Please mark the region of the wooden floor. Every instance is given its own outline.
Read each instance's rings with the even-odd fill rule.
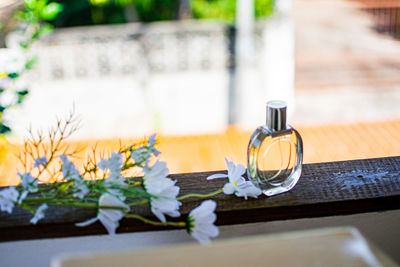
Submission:
[[[304,163],[312,163],[391,156],[400,156],[400,119],[380,122],[375,122],[307,127],[295,126],[302,135],[304,144]],[[219,170],[226,169],[224,156],[238,163],[246,164],[246,148],[252,132],[240,131],[231,126],[223,133],[196,136],[173,137],[163,136],[158,137],[158,147],[162,152],[160,158],[167,162],[171,173],[197,172]],[[0,185],[6,185],[18,183],[16,172],[18,162],[15,156],[18,150],[18,146],[7,144],[4,140],[0,145],[0,154],[1,158],[0,169]],[[82,152],[76,163],[80,166],[85,156],[96,143],[99,151],[111,151],[119,148],[120,140],[91,140],[72,143],[73,146],[86,147],[86,151]],[[139,141],[139,139],[121,140],[122,144],[127,144]]]

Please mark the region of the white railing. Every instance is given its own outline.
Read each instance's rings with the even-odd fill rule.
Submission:
[[[84,127],[80,132],[79,138],[124,137],[147,134],[155,131],[166,134],[200,134],[224,130],[228,122],[229,92],[233,73],[229,71],[228,67],[232,59],[229,49],[229,38],[226,24],[212,22],[185,21],[187,22],[167,22],[147,24],[126,24],[122,25],[68,28],[58,30],[34,46],[32,53],[37,54],[39,58],[38,66],[27,77],[31,92],[22,110],[16,110],[10,116],[14,129],[21,136],[28,124],[38,128],[46,128],[56,116],[64,114],[74,106],[78,114],[81,114]],[[237,123],[252,127],[262,122],[264,115],[264,104],[269,95],[264,85],[265,70],[272,69],[266,65],[275,64],[264,57],[271,52],[266,43],[266,22],[257,23],[254,35],[256,56],[251,71],[254,78],[247,88],[241,88],[242,102],[236,103],[236,108],[246,116],[240,117]],[[12,47],[13,38],[8,40]],[[270,36],[267,40],[275,40]]]

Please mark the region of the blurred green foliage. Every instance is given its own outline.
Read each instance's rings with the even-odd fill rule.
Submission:
[[[152,21],[169,20],[176,19],[178,15],[179,4],[179,0],[164,0],[160,1],[150,0],[143,0],[139,1],[134,1],[134,4],[140,21],[148,22]]]
[[[50,0],[24,0],[25,5],[23,9],[18,11],[15,16],[18,20],[25,23],[25,28],[22,28],[24,39],[20,44],[21,48],[28,49],[31,44],[36,40],[42,36],[51,32],[53,28],[51,24],[44,22],[54,20],[59,13],[63,10],[63,6],[61,4],[49,1]]]
[[[150,22],[154,21],[173,20],[179,19],[180,9],[183,2],[187,3],[188,13],[192,14],[192,17],[196,19],[218,19],[230,23],[234,23],[236,8],[236,0],[52,0],[52,2],[58,3],[62,3],[65,8],[58,17],[54,20],[53,25],[57,27],[65,27],[83,25],[108,24],[123,23],[134,21]],[[272,14],[274,9],[275,0],[254,0],[255,11],[254,12],[256,18],[261,18],[266,17]]]
[[[58,14],[62,11],[63,7],[61,4],[49,1],[50,0],[24,0],[24,5],[22,9],[17,11],[15,15],[16,19],[21,23],[17,27],[16,31],[21,37],[19,44],[23,51],[27,52],[33,43],[42,36],[52,31],[53,26],[46,22],[55,19]],[[22,104],[29,92],[27,88],[21,88],[18,84],[18,80],[24,72],[33,68],[37,59],[35,56],[27,56],[27,53],[24,58],[23,67],[20,69],[15,69],[4,63],[1,64],[0,73],[0,139],[12,130],[3,116],[7,110],[14,107]],[[14,95],[12,101],[3,101],[6,94],[10,94]],[[13,64],[11,59],[9,64]]]
[[[233,23],[235,19],[236,7],[236,0],[193,0],[191,3],[192,13],[195,18],[204,19],[220,19],[228,22]],[[268,16],[272,14],[274,9],[275,0],[254,0],[254,4],[255,10],[254,14],[256,18],[263,18]]]

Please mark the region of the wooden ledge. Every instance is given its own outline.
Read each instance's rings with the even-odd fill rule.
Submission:
[[[245,199],[221,194],[211,198],[217,202],[217,225],[224,225],[292,219],[351,214],[369,212],[391,210],[400,208],[400,157],[381,158],[312,164],[303,165],[303,173],[296,187],[289,192],[269,198],[261,196],[257,199]],[[11,215],[4,212],[0,212],[0,241],[25,240],[31,239],[103,234],[107,233],[103,226],[98,222],[92,225],[82,228],[74,226],[76,222],[80,222],[96,216],[96,211],[79,208],[70,208],[50,207],[45,218],[35,225],[29,223],[32,214],[20,208],[15,208]],[[181,189],[180,194],[197,193],[208,193],[220,189],[227,180],[223,179],[207,181],[206,177],[217,172],[204,172],[169,175],[173,180],[177,180],[177,184]],[[151,226],[132,219],[122,219],[117,233],[168,229],[172,228]],[[183,218],[204,199],[191,198],[183,200],[181,211]],[[153,217],[147,205],[136,208],[135,212],[145,216]]]

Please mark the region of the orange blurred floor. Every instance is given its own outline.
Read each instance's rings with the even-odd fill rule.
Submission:
[[[302,135],[304,144],[304,163],[310,163],[390,156],[400,156],[400,120],[389,120],[391,121],[335,125],[308,127],[295,126]],[[158,139],[159,143],[158,147],[161,152],[161,160],[166,161],[171,173],[196,172],[226,169],[224,161],[224,156],[238,163],[246,164],[246,148],[252,132],[240,131],[231,126],[225,133],[195,136],[175,137],[160,136]],[[10,150],[10,145],[2,144],[3,150],[7,149],[8,153],[4,155],[0,167],[0,185],[15,184],[18,180],[16,175],[17,161],[15,153],[19,149],[14,146]],[[96,144],[99,151],[111,151],[119,148],[120,140],[92,140],[72,143],[81,147],[87,147],[87,152]],[[138,141],[141,139],[121,140],[123,145]],[[80,166],[81,162],[75,162]]]

